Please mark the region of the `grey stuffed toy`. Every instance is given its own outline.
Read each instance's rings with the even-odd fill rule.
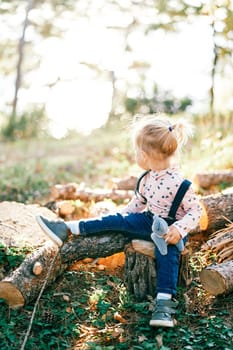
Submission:
[[[153,241],[156,245],[162,255],[166,255],[167,253],[167,244],[163,236],[168,230],[168,225],[166,221],[162,218],[157,215],[154,215],[153,220],[152,228],[152,232],[151,237]],[[176,245],[179,251],[185,250],[184,249],[184,244],[182,239],[180,239]]]

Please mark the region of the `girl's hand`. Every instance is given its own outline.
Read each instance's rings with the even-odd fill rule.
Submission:
[[[172,225],[170,226],[169,227],[168,232],[163,236],[166,242],[166,243],[175,245],[175,244],[179,243],[178,242],[182,237],[180,233],[176,227]]]

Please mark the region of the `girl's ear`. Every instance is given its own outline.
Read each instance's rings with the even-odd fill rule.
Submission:
[[[146,152],[142,150],[141,151],[141,155],[144,160],[147,160],[148,158],[148,156]]]

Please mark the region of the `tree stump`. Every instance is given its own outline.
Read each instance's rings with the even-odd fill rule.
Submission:
[[[149,297],[147,296],[154,298],[156,293],[157,280],[156,267],[156,258],[154,253],[155,251],[154,243],[142,240],[131,240],[133,241],[126,245],[125,250],[126,259],[125,260],[125,281],[128,291],[135,296],[136,300],[140,301],[145,300]],[[190,284],[192,280],[188,266],[189,266],[189,253],[187,248],[181,254],[180,262],[179,275],[179,280],[178,284],[181,286],[186,286]]]
[[[157,283],[155,263],[155,259],[149,256],[136,251],[133,247],[132,242],[126,246],[125,251],[126,256],[125,265],[125,282],[127,286],[128,291],[134,295],[136,299],[140,301],[145,299],[149,295],[154,297]]]

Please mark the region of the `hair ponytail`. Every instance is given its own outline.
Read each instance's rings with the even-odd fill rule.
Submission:
[[[177,139],[178,144],[181,146],[185,145],[187,142],[189,138],[193,136],[193,126],[185,120],[181,119],[182,120],[178,120],[175,124],[172,125],[172,130],[174,130],[175,135]]]
[[[173,125],[168,118],[164,116],[162,117],[152,117],[144,118],[137,123],[136,131],[135,136],[135,140],[136,146],[143,150],[145,152],[152,157],[157,158],[164,158],[172,156],[176,152],[177,148],[181,148],[187,141],[192,134],[193,130],[192,126],[184,120],[178,120]]]

